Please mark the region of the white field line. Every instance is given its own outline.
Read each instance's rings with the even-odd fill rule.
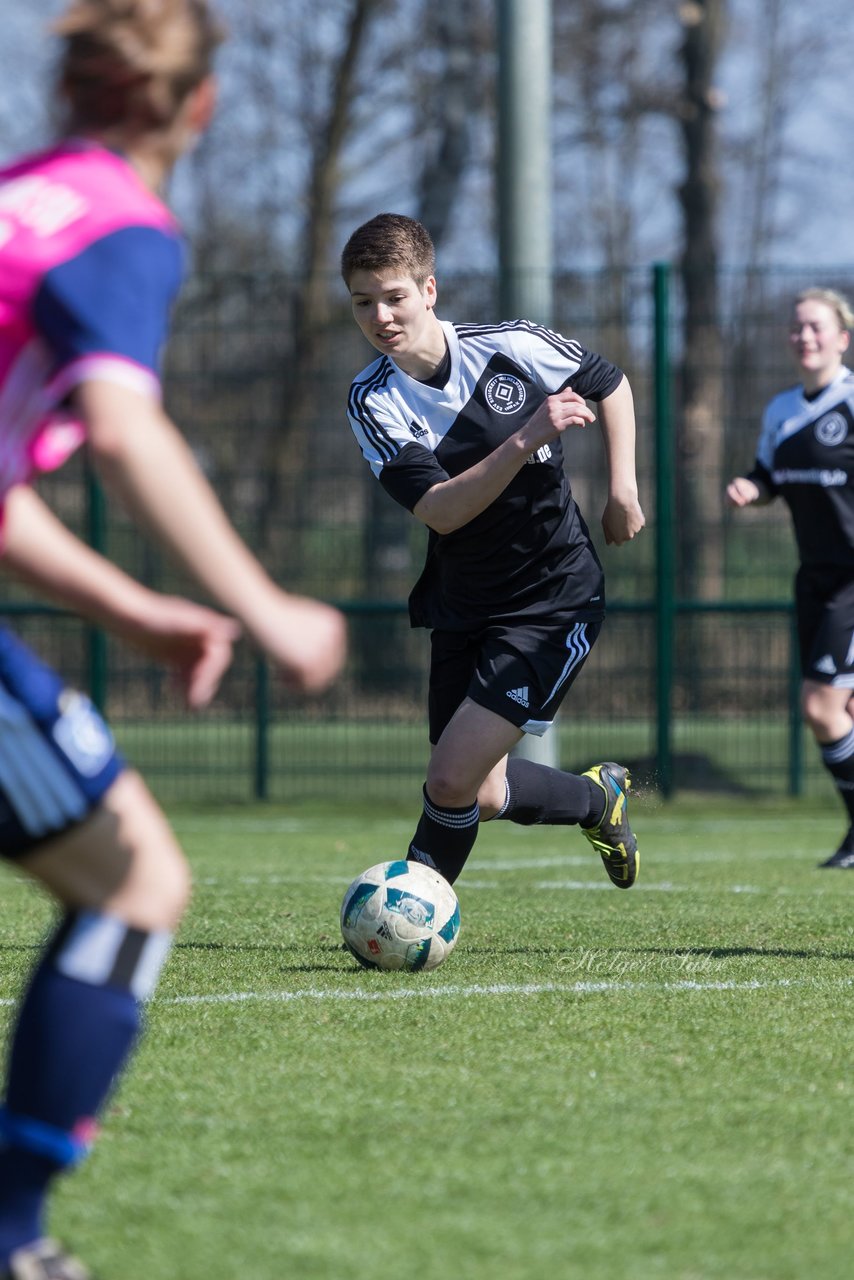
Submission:
[[[640,882],[633,887],[633,892],[685,892],[696,893],[702,890],[708,892],[724,892],[738,894],[756,894],[770,891],[756,886],[738,885],[723,886],[717,885],[698,886],[678,885],[665,881],[649,883]],[[545,881],[536,883],[533,888],[542,891],[569,890],[610,890],[613,886],[608,882],[567,881]]]
[[[642,893],[689,893],[695,896],[717,894],[750,895],[799,895],[822,896],[831,892],[837,898],[840,878],[836,876],[831,882],[827,877],[819,884],[806,888],[774,883],[763,886],[744,884],[677,884],[667,880],[656,881],[642,880],[632,888],[632,897]],[[270,873],[266,874],[234,876],[197,876],[194,882],[197,887],[218,889],[226,892],[237,887],[274,887],[297,888],[308,884],[332,886],[343,892],[353,877],[339,874],[318,875]],[[555,879],[539,881],[525,887],[527,892],[612,892],[613,886],[606,880]],[[462,891],[501,891],[506,887],[496,879],[471,877],[467,870],[458,883]],[[5,880],[7,887],[19,888],[28,895],[33,893],[33,883],[29,877],[14,873]],[[494,864],[488,869],[494,874],[511,869],[500,864]],[[545,862],[530,864],[535,867],[548,866]],[[566,866],[564,860],[556,864]]]
[[[327,884],[345,888],[350,881],[346,876],[334,875],[321,876],[268,874],[218,877],[199,877],[195,882],[203,887],[256,886]],[[738,884],[732,885],[678,885],[669,881],[649,882],[640,881],[633,889],[634,895],[639,892],[760,894],[790,892],[786,886],[764,887]],[[530,889],[544,892],[567,891],[612,891],[613,887],[609,882],[597,879],[589,881],[579,880],[538,881]],[[495,890],[501,888],[497,881],[471,878],[464,874],[459,883],[462,890]],[[495,865],[491,869],[494,873],[505,868]]]
[[[653,881],[641,880],[632,888],[632,895],[650,892],[662,893],[719,894],[772,894],[776,896],[791,894],[821,895],[832,891],[838,897],[839,876],[831,882],[826,878],[822,883],[808,888],[776,884],[762,886],[743,884],[678,884],[668,880]],[[311,884],[332,886],[343,892],[353,877],[340,874],[317,875],[268,873],[255,875],[227,876],[197,876],[193,882],[199,887],[227,890],[237,887],[297,887]],[[526,887],[525,892],[587,892],[612,891],[613,887],[607,880],[556,879],[537,881]],[[507,887],[495,879],[470,876],[467,870],[458,883],[462,891],[500,891]],[[5,879],[6,888],[19,888],[28,894],[33,893],[33,883],[29,877],[14,873]],[[484,864],[481,869],[496,875],[510,868],[495,864],[488,868]]]
[[[325,831],[329,825],[326,818],[272,816],[268,817],[244,817],[229,815],[177,815],[172,816],[172,824],[176,829],[204,832],[212,830],[271,832],[291,833],[296,832]],[[732,817],[710,818],[691,817],[676,815],[671,819],[673,830],[683,828],[686,834],[728,830],[738,823],[744,826],[755,824],[766,830],[780,831],[789,834],[795,829],[809,835],[815,831],[815,815],[788,814],[777,818],[769,814],[736,814]],[[385,831],[412,832],[415,824],[415,809],[412,819],[377,819],[377,826]],[[528,829],[503,823],[505,831],[515,834],[519,840],[527,838]],[[654,807],[640,816],[660,817]]]
[[[611,994],[632,991],[706,992],[723,991],[735,992],[829,985],[844,987],[852,985],[854,978],[836,979],[830,984],[819,984],[807,979],[783,979],[767,982],[759,980],[735,981],[698,981],[694,980],[650,982],[616,981],[562,983],[486,984],[404,987],[384,992],[347,989],[305,989],[293,991],[256,992],[252,991],[163,997],[155,997],[154,1004],[175,1006],[258,1003],[286,1004],[311,1001],[376,1002],[435,998],[467,999],[483,997],[523,997],[556,994],[577,995]]]
[[[267,818],[245,818],[224,816],[223,818],[183,817],[179,816],[172,817],[171,824],[177,832],[201,833],[226,831],[239,833],[246,831],[256,833],[281,834],[324,832],[328,831],[328,819],[271,817]],[[415,826],[415,820],[395,820],[381,819],[378,823],[384,833],[393,832],[410,836]]]
[[[778,850],[742,852],[722,850],[710,851],[694,849],[647,855],[661,864],[670,864],[676,867],[686,864],[705,864],[737,862],[742,865],[772,860],[779,864],[782,853]],[[579,867],[590,866],[592,855],[584,853],[531,857],[497,859],[493,858],[472,858],[467,864],[467,869],[474,871],[510,872],[553,867]],[[813,838],[802,847],[792,849],[791,843],[782,856],[786,858],[809,856],[816,843]],[[376,855],[377,862],[402,856],[400,850],[387,850]],[[293,850],[288,844],[282,848],[278,856],[287,858]],[[815,848],[816,859],[824,852],[823,848]]]
[[[694,980],[652,982],[636,981],[580,981],[573,983],[514,983],[431,986],[414,986],[386,991],[367,991],[359,989],[306,989],[264,992],[251,991],[153,997],[152,1003],[162,1007],[255,1004],[284,1004],[333,1001],[374,1003],[386,1001],[446,998],[466,1000],[481,997],[525,997],[554,994],[581,995],[607,994],[634,991],[685,993],[706,992],[731,992],[825,987],[844,988],[854,985],[854,978],[840,978],[821,983],[808,979],[698,981]],[[17,998],[0,998],[0,1007],[12,1007],[18,1004]]]

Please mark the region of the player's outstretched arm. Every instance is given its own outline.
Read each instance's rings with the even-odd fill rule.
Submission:
[[[233,645],[239,634],[239,625],[232,619],[191,601],[150,591],[85,544],[64,526],[29,486],[18,486],[8,494],[5,507],[2,565],[8,572],[56,603],[114,632],[154,659],[172,667],[181,678],[190,707],[205,706],[213,697],[231,661]]]
[[[339,673],[346,654],[346,628],[342,613],[328,605],[280,591],[234,529],[180,433],[155,402],[115,384],[93,381],[83,384],[75,394],[76,404],[87,426],[89,445],[100,476],[138,523],[162,545],[214,601],[240,621],[250,638],[270,656],[293,686],[311,693],[325,688]]]
[[[624,376],[616,389],[599,403],[599,417],[605,446],[609,477],[608,496],[602,520],[606,543],[619,545],[635,537],[645,525],[645,517],[639,502],[636,474],[635,449],[636,431],[633,398],[629,382]]]

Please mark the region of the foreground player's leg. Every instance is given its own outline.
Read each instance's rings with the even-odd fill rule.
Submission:
[[[167,948],[166,935],[131,929],[114,917],[87,912],[67,916],[33,976],[21,1008],[11,1049],[5,1105],[0,1115],[0,1249],[0,1257],[8,1262],[12,1276],[21,1260],[12,1261],[16,1252],[45,1237],[44,1214],[47,1189],[56,1174],[75,1165],[87,1154],[97,1128],[96,1119],[132,1047],[139,1029],[139,1000],[151,993],[151,981]]]
[[[585,835],[600,855],[611,880],[621,888],[631,887],[637,876],[639,857],[636,839],[628,823],[626,796],[631,784],[628,772],[621,766],[611,763],[596,765],[580,776],[526,760],[512,758],[507,761],[505,803],[495,816],[524,825],[580,825]]]
[[[140,1005],[151,993],[188,895],[186,866],[164,818],[137,775],[123,774],[108,792],[100,809],[87,821],[20,860],[20,865],[64,901],[67,913],[37,967],[22,1002],[11,1046],[5,1104],[0,1119],[0,1276],[14,1280],[76,1280],[86,1273],[45,1238],[44,1218],[49,1191],[57,1174],[75,1165],[88,1151],[97,1127],[97,1119],[136,1041],[140,1024]]]

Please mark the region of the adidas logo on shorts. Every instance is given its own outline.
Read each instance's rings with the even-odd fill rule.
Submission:
[[[525,708],[529,708],[529,688],[527,686],[512,690],[507,691],[507,696]]]
[[[836,674],[837,670],[836,666],[831,655],[827,654],[815,663],[815,670],[831,675]]]

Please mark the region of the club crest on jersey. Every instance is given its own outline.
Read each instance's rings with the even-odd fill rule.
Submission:
[[[57,707],[59,714],[52,728],[53,739],[79,772],[86,778],[93,778],[106,767],[112,757],[115,745],[110,730],[88,698],[72,689],[64,689],[59,696]]]
[[[523,383],[512,374],[496,374],[486,385],[484,394],[488,405],[494,411],[501,414],[512,414],[521,409],[526,399],[526,391]]]
[[[816,422],[814,428],[815,437],[822,444],[826,446],[836,446],[846,439],[848,432],[848,423],[844,415],[836,410],[825,415]]]

